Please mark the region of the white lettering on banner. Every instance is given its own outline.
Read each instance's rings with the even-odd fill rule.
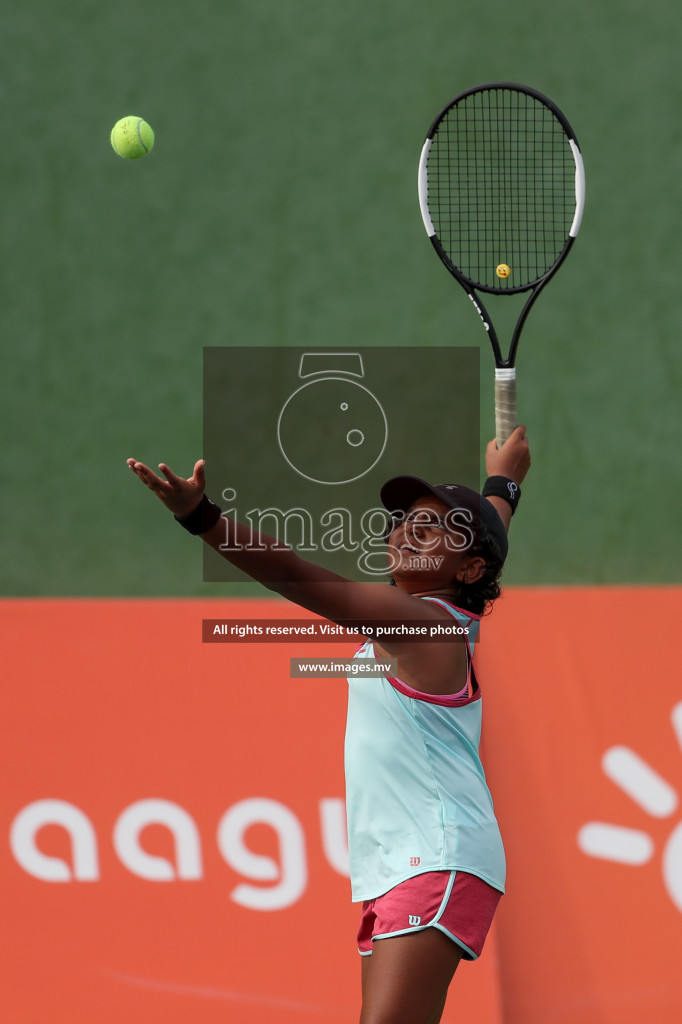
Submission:
[[[234,901],[247,908],[259,911],[281,910],[297,902],[304,895],[308,878],[306,837],[300,820],[290,808],[275,800],[261,797],[244,799],[227,810],[220,819],[217,835],[218,848],[226,863],[250,881],[275,884],[263,885],[238,884],[230,895]],[[150,882],[197,881],[203,878],[202,838],[194,818],[182,806],[167,800],[150,798],[137,801],[124,809],[116,821],[113,832],[113,847],[122,865],[133,874]],[[89,817],[77,806],[62,800],[46,799],[27,804],[16,816],[10,828],[10,846],[17,863],[29,874],[45,882],[96,881],[100,879],[97,834]],[[346,878],[349,873],[344,800],[336,798],[324,798],[319,801],[320,834],[323,852],[332,869]],[[45,827],[56,825],[66,830],[71,840],[71,866],[65,859],[43,853],[37,846],[38,833]],[[141,845],[142,832],[149,825],[160,825],[170,830],[174,843],[174,860],[146,852]],[[274,831],[278,842],[278,858],[255,853],[246,846],[247,830],[256,825],[266,825]]]
[[[345,801],[341,799],[328,798],[320,801],[321,832],[324,852],[331,867],[344,877],[349,877],[349,861]]]
[[[258,910],[277,910],[293,905],[302,895],[307,885],[307,869],[304,833],[299,821],[292,811],[279,802],[265,798],[251,798],[236,804],[223,815],[218,827],[218,847],[227,864],[247,877],[259,881],[277,881],[272,887],[252,886],[242,882],[230,894],[233,900],[242,906]],[[280,853],[280,866],[270,857],[253,853],[244,843],[244,834],[250,826],[261,823],[269,824],[277,834]]]
[[[151,881],[196,880],[202,877],[201,841],[196,824],[186,810],[173,802],[159,799],[145,799],[132,804],[121,813],[114,827],[113,838],[114,847],[121,861],[133,874]],[[173,835],[177,868],[166,858],[149,854],[141,848],[139,840],[141,831],[150,824],[159,824],[168,828]]]
[[[29,804],[15,817],[10,830],[10,846],[17,861],[24,870],[35,877],[47,882],[90,881],[96,881],[99,877],[97,842],[95,831],[89,818],[76,806],[65,801],[53,799],[44,799]],[[73,871],[63,859],[46,855],[39,850],[36,844],[37,833],[46,825],[58,825],[68,832],[71,842]]]
[[[601,767],[605,775],[643,811],[656,820],[667,819],[677,812],[681,796],[663,776],[632,748],[622,745],[609,747],[603,754]],[[600,821],[591,821],[582,826],[577,835],[578,846],[586,855],[620,864],[639,866],[646,864],[654,857],[655,842],[653,837],[641,829]],[[670,835],[662,853],[663,883],[673,904],[682,913],[682,823],[677,823]],[[679,742],[682,747],[682,700],[672,707],[671,721]]]
[[[682,912],[682,824],[678,824],[672,833],[665,847],[663,859],[663,869],[664,881],[670,898],[678,910]]]

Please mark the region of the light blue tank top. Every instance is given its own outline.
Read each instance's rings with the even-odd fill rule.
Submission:
[[[506,857],[479,754],[481,726],[481,693],[471,684],[471,668],[466,688],[458,694],[439,696],[417,692],[396,678],[356,676],[349,678],[349,699],[345,746],[346,790],[352,901],[372,900],[406,879],[421,873],[438,870],[460,870],[478,876],[498,890],[504,891]],[[480,618],[439,599],[426,597],[444,606],[469,632],[469,655],[473,653]],[[356,658],[374,658],[373,645],[367,641],[356,653]]]

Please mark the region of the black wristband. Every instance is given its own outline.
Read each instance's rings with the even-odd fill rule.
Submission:
[[[220,508],[204,493],[200,502],[192,512],[185,516],[175,516],[176,521],[193,535],[200,535],[206,532],[217,523],[222,514]]]
[[[521,496],[521,490],[519,485],[507,477],[501,476],[493,476],[487,478],[483,486],[482,495],[485,497],[499,497],[503,499],[510,505],[513,516]]]

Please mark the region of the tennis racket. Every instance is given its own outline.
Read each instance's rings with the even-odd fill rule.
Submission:
[[[441,261],[467,292],[489,336],[495,360],[495,409],[498,448],[516,427],[516,354],[520,335],[533,303],[565,259],[579,231],[584,207],[585,184],[583,161],[575,135],[564,115],[551,100],[532,88],[501,82],[472,87],[454,98],[437,116],[428,131],[421,155],[418,180],[420,208],[426,231]],[[513,331],[507,357],[503,357],[499,339],[480,294],[509,295],[529,292]]]

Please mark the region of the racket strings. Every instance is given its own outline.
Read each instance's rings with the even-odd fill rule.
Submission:
[[[498,88],[472,92],[450,108],[435,132],[428,159],[428,207],[440,242],[451,262],[478,286],[501,291],[530,286],[552,267],[565,247],[575,212],[575,160],[564,128],[551,109],[532,95],[515,90]],[[509,277],[499,277],[497,270],[503,264],[510,268]]]

